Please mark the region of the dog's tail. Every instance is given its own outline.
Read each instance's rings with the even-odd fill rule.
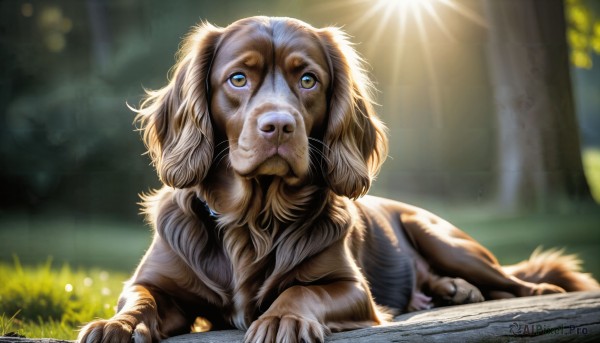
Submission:
[[[543,251],[541,247],[537,247],[528,260],[523,261],[517,264],[508,266],[502,266],[505,272],[522,280],[538,284],[541,283],[549,283],[560,287],[569,292],[575,291],[596,290],[600,290],[600,284],[588,273],[583,273],[581,267],[582,261],[575,255],[564,255],[564,249],[552,249]]]

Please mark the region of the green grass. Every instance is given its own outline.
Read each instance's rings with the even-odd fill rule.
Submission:
[[[11,333],[34,338],[49,337],[60,339],[76,339],[78,328],[83,324],[95,318],[108,318],[114,314],[118,296],[128,275],[121,273],[114,273],[99,269],[81,270],[73,270],[67,265],[58,268],[52,264],[50,259],[44,264],[33,267],[23,267],[16,258],[13,264],[0,263],[0,336]]]

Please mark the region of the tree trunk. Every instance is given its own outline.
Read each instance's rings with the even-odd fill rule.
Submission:
[[[575,113],[569,73],[568,50],[565,35],[565,20],[562,0],[485,0],[485,10],[489,27],[488,37],[488,55],[492,87],[495,95],[497,123],[498,199],[501,206],[507,211],[528,210],[558,210],[574,201],[578,202],[591,199],[588,185],[583,172],[577,121]]]

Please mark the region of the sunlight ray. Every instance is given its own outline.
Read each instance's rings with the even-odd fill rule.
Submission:
[[[438,27],[447,38],[453,40],[451,41],[456,41],[456,38],[454,36],[443,22],[440,17],[435,8],[431,3],[424,4],[425,9],[436,24]]]
[[[387,27],[389,21],[392,14],[395,14],[394,11],[386,11],[383,15],[383,17],[379,22],[373,34],[373,40],[369,46],[367,48],[367,53],[368,55],[372,54],[377,47],[378,47],[377,44],[383,34],[384,29]]]
[[[353,17],[346,21],[348,31],[356,33],[368,29],[372,31],[365,45],[364,52],[368,55],[373,55],[382,52],[387,48],[393,62],[389,67],[391,72],[392,92],[396,92],[400,86],[399,82],[406,55],[405,50],[410,48],[411,44],[416,41],[422,51],[425,77],[428,85],[428,92],[432,105],[433,125],[440,128],[443,124],[441,113],[441,90],[435,70],[431,41],[435,33],[439,32],[450,41],[456,42],[456,38],[441,14],[447,14],[453,12],[473,23],[487,29],[488,25],[483,17],[470,7],[455,0],[351,0],[345,1],[339,0],[332,3],[340,6],[340,11],[354,6],[354,11],[347,12]],[[381,41],[385,37],[391,37],[383,45],[383,50]],[[442,7],[449,11],[441,12]],[[427,29],[435,28],[435,32]],[[325,9],[321,6],[320,11]]]
[[[427,34],[423,19],[421,10],[419,10],[414,12],[417,25],[417,30],[419,35],[421,48],[422,48],[425,60],[425,65],[427,69],[427,76],[430,86],[429,91],[433,104],[433,111],[434,127],[438,128],[442,126],[442,113],[439,88],[435,71],[433,66],[433,62],[430,47],[427,43]]]
[[[400,20],[399,25],[397,31],[397,39],[396,44],[394,44],[395,49],[394,50],[394,58],[395,64],[394,62],[392,68],[393,84],[393,88],[397,87],[397,82],[395,76],[400,74],[400,68],[402,60],[402,52],[403,44],[401,44],[405,41],[406,27],[406,22],[407,12],[405,11],[400,14]]]
[[[380,2],[376,2],[376,4],[367,11],[368,12],[363,13],[359,19],[353,23],[349,25],[349,28],[353,30],[358,30],[364,26],[369,20],[377,14],[385,7],[385,3]]]
[[[437,2],[446,6],[447,6],[458,13],[462,16],[468,19],[481,27],[488,28],[489,26],[485,19],[474,11],[459,3],[455,1],[449,0],[437,0]]]

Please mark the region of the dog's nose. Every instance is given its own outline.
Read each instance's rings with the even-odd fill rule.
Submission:
[[[258,128],[261,135],[270,140],[278,140],[279,142],[283,141],[292,135],[296,128],[296,124],[294,119],[289,113],[270,112],[262,115],[258,120]]]

